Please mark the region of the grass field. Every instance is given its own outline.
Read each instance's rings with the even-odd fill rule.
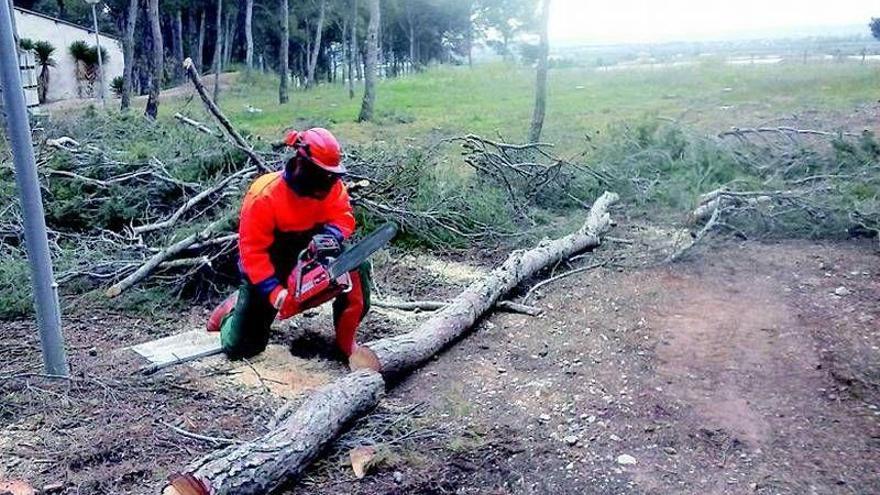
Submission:
[[[850,113],[856,106],[877,100],[880,65],[863,65],[858,62],[730,66],[708,61],[692,67],[599,71],[591,69],[555,69],[550,72],[550,91],[544,138],[564,149],[577,149],[584,134],[604,129],[609,123],[651,117],[671,117],[691,126],[712,131],[735,126],[757,125],[798,112],[818,112],[832,117]],[[277,79],[270,76],[245,77],[221,98],[221,105],[237,125],[250,132],[271,139],[287,126],[325,125],[337,131],[344,139],[356,142],[381,139],[440,137],[470,132],[519,140],[525,135],[532,109],[534,76],[532,69],[493,65],[473,67],[441,67],[379,84],[376,124],[355,124],[360,104],[360,94],[351,100],[341,84],[326,84],[307,92],[293,90],[290,104],[277,105]],[[198,100],[168,106],[196,115],[202,112]],[[247,112],[247,105],[262,109],[260,113]]]

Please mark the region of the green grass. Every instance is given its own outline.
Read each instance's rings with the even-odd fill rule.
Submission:
[[[847,113],[855,106],[877,100],[880,67],[855,63],[826,63],[734,66],[708,61],[695,66],[674,68],[608,71],[574,68],[551,70],[548,108],[544,138],[566,150],[578,150],[585,134],[604,130],[609,123],[657,116],[679,119],[692,126],[712,131],[735,126],[755,125],[797,112],[818,111],[832,116]],[[438,67],[416,75],[380,82],[378,93],[376,123],[356,124],[361,94],[350,100],[342,84],[326,84],[310,91],[292,91],[289,105],[277,105],[277,78],[266,75],[246,78],[221,97],[221,106],[234,123],[250,133],[274,140],[286,126],[322,125],[335,130],[345,141],[362,143],[378,140],[441,137],[470,132],[517,141],[524,137],[532,111],[534,76],[533,69],[496,65],[469,67]],[[200,114],[199,101],[192,101],[184,111]],[[179,109],[182,103],[171,103],[166,116]],[[246,112],[247,104],[262,109],[261,113]]]

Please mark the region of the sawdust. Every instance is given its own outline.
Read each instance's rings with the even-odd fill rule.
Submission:
[[[331,381],[334,377],[327,370],[321,369],[320,361],[303,359],[292,355],[286,346],[271,344],[263,353],[247,361],[235,362],[233,368],[227,372],[218,376],[218,380],[230,386],[240,386],[268,391],[275,395],[289,399],[294,399]]]
[[[405,264],[420,268],[440,278],[445,282],[458,285],[461,284],[467,285],[474,281],[485,277],[487,271],[483,268],[468,264],[459,262],[442,260],[432,256],[422,255],[405,257],[403,261]]]

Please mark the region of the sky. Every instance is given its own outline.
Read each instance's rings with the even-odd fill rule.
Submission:
[[[872,16],[880,17],[880,0],[613,0],[551,0],[550,36],[552,41],[581,41],[602,43],[648,42],[714,40],[753,34],[765,35],[783,27],[787,30],[792,28],[867,24]]]

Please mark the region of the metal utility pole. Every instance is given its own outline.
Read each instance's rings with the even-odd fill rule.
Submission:
[[[67,376],[69,372],[61,329],[57,289],[52,270],[44,212],[37,175],[30,128],[18,64],[18,51],[12,31],[12,12],[7,1],[0,1],[0,80],[5,108],[8,134],[12,149],[16,181],[23,213],[26,246],[31,270],[36,310],[46,374]]]
[[[99,90],[102,106],[106,106],[105,97],[105,91],[103,63],[100,43],[96,10],[96,5],[101,0],[84,0],[91,6],[93,17],[93,23],[94,27],[99,68]]]

